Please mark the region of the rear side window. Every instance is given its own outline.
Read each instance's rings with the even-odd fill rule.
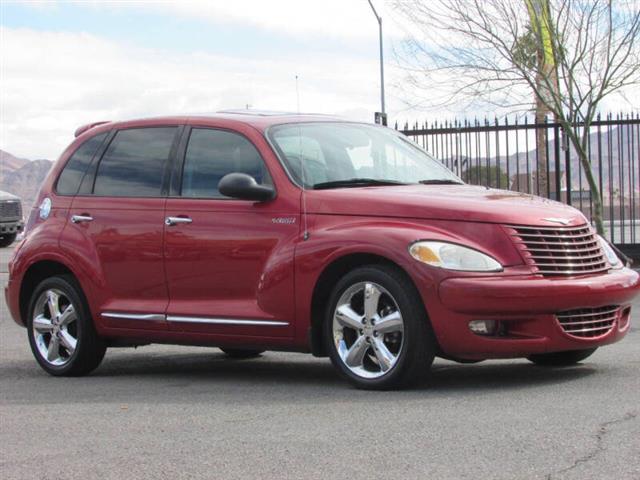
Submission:
[[[56,187],[56,192],[60,195],[73,195],[77,194],[80,184],[90,164],[93,157],[107,135],[107,131],[89,139],[82,144],[73,154],[69,159],[58,179]]]
[[[100,162],[96,175],[94,187],[94,194],[104,196],[137,197],[152,197],[161,196],[166,167],[177,130],[177,127],[159,127],[122,130],[117,133],[111,142]]]
[[[245,173],[253,177],[258,184],[266,184],[271,185],[272,182],[261,157],[257,150],[251,142],[241,135],[221,130],[205,129],[192,129],[186,151],[182,179],[182,186],[181,195],[187,197],[212,198],[227,198],[218,191],[218,184],[221,178],[230,173]]]

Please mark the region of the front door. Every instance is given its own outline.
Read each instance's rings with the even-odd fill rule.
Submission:
[[[218,192],[218,182],[227,173],[240,172],[252,175],[258,183],[271,184],[271,176],[256,147],[244,136],[235,132],[206,128],[192,128],[186,135],[177,165],[183,165],[179,173],[175,195],[166,200],[165,261],[170,302],[166,313],[170,329],[224,336],[280,337],[293,335],[294,301],[293,259],[295,242],[299,235],[298,213],[279,198],[262,203],[227,198]]]
[[[178,127],[126,128],[117,132],[90,174],[92,185],[90,191],[75,196],[70,211],[71,216],[65,235],[66,247],[81,251],[84,258],[93,265],[99,265],[101,272],[92,293],[94,315],[100,318],[101,324],[113,328],[140,329],[166,329],[165,313],[168,302],[168,293],[165,278],[163,254],[164,211],[170,158],[172,147],[179,137]]]

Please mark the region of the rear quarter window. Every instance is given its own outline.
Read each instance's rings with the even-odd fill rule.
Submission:
[[[56,193],[60,195],[76,195],[79,189],[82,180],[95,154],[101,145],[108,133],[106,132],[92,137],[80,145],[68,160],[57,181],[56,186]]]

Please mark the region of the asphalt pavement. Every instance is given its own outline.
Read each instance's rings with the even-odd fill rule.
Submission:
[[[80,378],[53,378],[44,373],[32,358],[25,331],[11,320],[3,300],[0,309],[0,479],[281,479],[366,479],[389,478],[418,479],[640,479],[640,301],[636,301],[632,316],[632,331],[622,342],[599,350],[580,366],[553,370],[537,367],[524,360],[488,361],[470,366],[437,360],[430,385],[415,390],[394,392],[368,392],[355,390],[338,378],[329,361],[301,354],[268,352],[256,360],[228,360],[218,349],[156,345],[132,349],[110,349],[101,365],[91,376]],[[0,285],[5,286],[9,248],[0,250]]]

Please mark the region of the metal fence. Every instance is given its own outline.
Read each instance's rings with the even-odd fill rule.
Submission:
[[[593,197],[586,178],[583,166],[559,123],[551,122],[535,123],[516,120],[459,120],[410,125],[406,124],[400,129],[468,183],[518,191],[562,201],[579,209],[591,220],[593,212]],[[589,133],[588,153],[592,170],[603,199],[603,215],[609,240],[627,250],[637,250],[640,239],[640,115],[610,115],[592,122]],[[536,149],[537,139],[544,148]]]

